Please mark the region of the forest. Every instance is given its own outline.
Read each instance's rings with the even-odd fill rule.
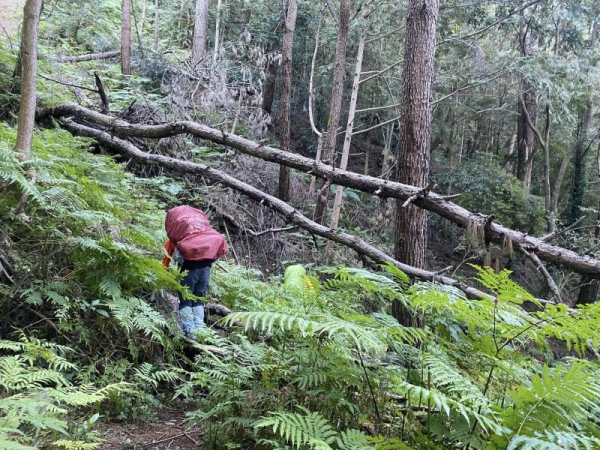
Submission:
[[[0,450],[63,449],[132,449],[385,450],[428,449],[535,450],[600,449],[600,112],[600,1],[591,0],[0,0]],[[175,236],[174,211],[193,211],[202,228]],[[210,236],[221,243],[216,253],[188,253],[189,239]]]

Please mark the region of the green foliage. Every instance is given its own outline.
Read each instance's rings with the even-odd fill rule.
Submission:
[[[147,358],[154,353],[157,343],[172,350],[179,344],[170,337],[180,335],[179,329],[155,293],[163,288],[179,290],[178,275],[165,270],[158,259],[164,238],[161,230],[163,217],[159,204],[169,197],[157,198],[110,158],[88,153],[88,140],[76,139],[63,131],[49,130],[35,134],[32,158],[19,165],[12,150],[16,131],[3,125],[0,129],[0,211],[2,218],[0,237],[6,245],[1,252],[13,265],[17,284],[0,284],[0,314],[12,328],[4,327],[2,332],[15,339],[0,341],[0,351],[17,354],[0,358],[0,409],[7,419],[2,436],[26,444],[42,438],[46,443],[56,432],[64,437],[54,445],[64,448],[91,448],[95,438],[82,424],[66,420],[77,408],[87,412],[107,397],[114,405],[129,401],[129,412],[135,411],[136,402],[145,402],[160,387],[177,381],[176,373],[160,365],[148,374],[144,365],[138,373],[131,362],[119,376],[110,376],[112,360]],[[150,387],[143,395],[109,387],[127,381]],[[24,192],[28,198],[23,215],[16,215],[14,210]],[[62,343],[36,338],[41,334]],[[28,180],[31,172],[35,173],[35,185]],[[17,328],[27,326],[27,335]]]
[[[203,423],[217,447],[232,441],[250,447],[254,441],[267,448],[422,448],[443,448],[468,445],[472,448],[548,448],[566,441],[575,448],[594,448],[597,439],[598,401],[597,366],[572,357],[559,362],[552,359],[549,338],[582,352],[596,334],[597,309],[583,308],[569,310],[560,306],[537,304],[537,310],[528,312],[522,308],[525,301],[537,302],[531,295],[510,280],[508,270],[496,275],[491,269],[479,269],[479,283],[495,297],[477,301],[468,300],[460,290],[423,282],[410,287],[395,268],[387,275],[348,269],[328,270],[325,282],[301,266],[290,266],[282,279],[261,283],[229,266],[226,272],[217,272],[215,281],[221,294],[229,299],[228,289],[244,294],[236,309],[252,308],[229,315],[223,322],[229,326],[241,325],[245,334],[207,335],[208,342],[222,348],[223,354],[210,354],[198,362],[189,382],[183,384],[177,395],[191,397],[194,388],[209,388],[208,398],[200,402],[200,409],[190,414],[190,423]],[[369,313],[363,307],[364,295],[403,300],[408,307],[423,315],[426,326],[422,331],[405,328],[381,311]],[[379,438],[373,439],[354,431],[366,427]],[[382,434],[384,423],[390,424],[391,439]],[[352,443],[342,443],[357,433]],[[546,353],[535,353],[533,344]]]
[[[69,380],[77,370],[74,365],[66,361],[58,354],[72,349],[21,335],[20,342],[0,341],[0,348],[17,354],[0,357],[0,434],[0,447],[8,449],[26,449],[35,448],[26,445],[35,441],[50,442],[57,433],[66,437],[75,432],[69,424],[68,416],[77,408],[98,404],[107,398],[109,394],[122,391],[126,386],[122,384],[106,386],[100,389],[89,385],[75,385]],[[94,443],[81,442],[78,448],[94,448]],[[74,443],[63,439],[58,445],[69,445],[73,448]]]
[[[261,419],[255,424],[255,428],[265,428],[270,427],[273,434],[277,435],[297,448],[308,448],[318,450],[343,449],[364,450],[373,449],[374,447],[367,445],[368,436],[356,430],[348,430],[338,434],[332,426],[319,414],[300,407],[304,414],[281,412],[273,412],[266,418]]]
[[[533,234],[543,231],[544,206],[542,198],[531,194],[523,186],[522,182],[502,169],[498,163],[497,159],[488,154],[480,154],[468,160],[462,164],[453,172],[441,173],[435,177],[445,185],[451,184],[454,191],[462,193],[457,203],[471,211],[486,214],[495,214],[499,222],[508,227],[523,230]]]

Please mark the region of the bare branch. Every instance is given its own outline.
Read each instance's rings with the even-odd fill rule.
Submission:
[[[111,51],[107,52],[101,53],[82,55],[78,56],[59,56],[49,57],[48,60],[61,63],[74,63],[95,60],[99,60],[115,58],[120,56],[120,51]]]
[[[534,264],[541,273],[542,273],[555,297],[555,302],[562,302],[560,291],[554,280],[547,270],[545,266],[534,252],[527,252],[526,250],[522,250],[525,254]]]
[[[361,84],[374,78],[376,78],[380,76],[386,72],[392,69],[402,63],[405,60],[401,60],[397,61],[391,65],[379,71],[373,75],[367,78],[360,81],[360,85]]]
[[[38,119],[73,115],[99,125],[110,128],[111,133],[129,136],[155,138],[159,138],[182,134],[191,134],[202,139],[206,139],[218,144],[234,148],[242,152],[274,163],[286,165],[297,170],[310,173],[334,183],[383,197],[405,200],[417,193],[421,188],[337,169],[322,162],[267,146],[261,146],[253,141],[190,121],[180,121],[157,125],[131,124],[122,120],[107,116],[78,105],[60,105],[38,111]],[[507,239],[527,250],[535,249],[537,255],[541,260],[565,267],[578,273],[600,278],[600,260],[591,256],[582,254],[551,244],[540,239],[505,227],[498,223],[492,223],[486,233],[486,239],[501,245]],[[464,228],[482,221],[480,216],[444,199],[441,195],[430,193],[428,196],[415,200],[414,204],[437,214]],[[152,158],[161,158],[158,154]]]
[[[495,26],[509,18],[515,14],[520,12],[526,9],[531,6],[535,5],[544,0],[536,0],[529,3],[518,9],[513,11],[480,30],[478,30],[467,35],[451,37],[443,40],[437,43],[437,46],[456,40],[462,40],[477,36],[484,33],[491,28]]]
[[[420,198],[426,197],[435,187],[436,186],[436,182],[435,180],[431,180],[427,186],[410,197],[403,203],[401,207],[405,208],[411,203]]]
[[[96,93],[100,92],[96,89],[90,88],[72,83],[64,82],[57,80],[51,78],[40,73],[38,73],[38,76],[43,79],[59,84],[69,87],[81,89]]]
[[[312,234],[332,240],[348,247],[372,259],[378,263],[391,263],[410,277],[423,280],[434,281],[456,287],[464,292],[470,298],[476,299],[489,298],[488,294],[451,278],[439,275],[433,272],[407,265],[398,261],[356,236],[347,234],[337,230],[332,230],[309,219],[289,204],[278,199],[232,177],[220,171],[202,164],[179,160],[161,155],[144,153],[129,142],[118,138],[106,132],[71,122],[63,122],[63,126],[68,130],[77,135],[91,137],[129,157],[137,159],[149,164],[162,166],[179,172],[199,174],[240,192],[279,213],[296,226],[304,229]]]
[[[545,242],[549,242],[553,240],[555,238],[571,230],[572,230],[584,220],[585,216],[582,216],[573,223],[570,225],[566,227],[548,234],[548,235],[542,237],[539,239]]]
[[[270,233],[274,233],[285,232],[297,229],[297,227],[295,226],[289,226],[291,227],[278,228],[274,228],[257,232],[254,231],[249,229],[245,229],[244,232],[251,235],[252,236],[257,237]]]

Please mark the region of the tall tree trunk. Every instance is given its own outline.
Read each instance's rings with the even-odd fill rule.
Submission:
[[[554,231],[555,225],[555,212],[552,207],[552,191],[550,181],[550,162],[549,137],[551,118],[550,106],[546,102],[546,108],[545,127],[542,133],[532,120],[526,107],[524,96],[520,92],[520,105],[528,127],[535,135],[539,144],[543,150],[544,160],[543,168],[544,172],[543,178],[545,205],[547,225],[547,231],[550,233]]]
[[[393,156],[391,150],[394,127],[395,122],[386,127],[389,131],[383,130],[384,140],[384,149],[382,159],[382,168],[380,178],[385,179],[389,179],[389,175],[392,158]]]
[[[409,0],[409,7],[406,24],[406,36],[402,101],[402,117],[400,125],[400,145],[398,159],[398,182],[425,187],[428,182],[430,155],[431,121],[431,99],[434,74],[434,61],[436,34],[438,20],[439,0]],[[398,201],[396,229],[395,255],[399,259],[417,267],[426,267],[426,260],[425,256],[427,241],[426,213],[413,205],[402,208],[402,201]]]
[[[550,164],[549,135],[551,116],[549,104],[547,102],[546,107],[546,119],[544,143],[542,143],[542,147],[544,154],[544,189],[547,225],[547,232],[550,233],[554,231],[555,227],[555,215],[556,211],[553,207],[552,198],[552,190],[550,180]]]
[[[205,58],[208,29],[209,0],[196,0],[196,9],[194,29],[194,34],[192,54],[192,66],[195,68]]]
[[[122,0],[121,29],[121,66],[123,75],[131,75],[131,0]]]
[[[556,177],[552,193],[552,203],[554,211],[557,211],[561,188],[568,164],[574,155],[578,154],[576,162],[583,164],[583,159],[584,155],[582,149],[584,143],[588,136],[593,117],[592,86],[588,86],[588,98],[586,104],[586,109],[582,120],[579,127],[577,139],[574,144],[569,150],[563,159]],[[597,36],[597,24],[594,22],[592,26],[592,31],[589,44],[589,48],[593,50],[596,44]],[[574,183],[578,183],[581,178],[574,178]],[[573,211],[578,215],[580,211]],[[577,220],[578,217],[572,220]]]
[[[289,0],[287,11],[285,18],[285,27],[283,39],[282,60],[282,80],[281,103],[280,130],[280,135],[282,150],[286,151],[290,151],[290,122],[291,100],[292,74],[293,36],[296,23],[297,11],[297,0]],[[281,165],[279,175],[279,186],[278,197],[282,200],[287,202],[290,198],[289,186],[290,180],[290,168],[286,166]]]
[[[216,18],[215,25],[214,53],[213,54],[213,63],[212,67],[214,71],[218,61],[218,52],[220,44],[220,26],[221,18],[222,0],[217,0]]]
[[[573,182],[575,187],[580,180],[583,173],[581,169],[583,162],[583,145],[588,136],[591,125],[593,114],[593,106],[591,98],[589,98],[586,105],[585,114],[583,120],[580,124],[577,140],[569,150],[562,160],[561,165],[557,174],[552,191],[552,200],[553,210],[557,212],[561,188],[568,164],[574,155],[576,156]],[[579,215],[579,211],[570,210]]]
[[[314,120],[313,107],[315,98],[314,87],[314,76],[319,44],[320,32],[323,21],[323,16],[321,16],[315,38],[315,45],[311,65],[309,80],[309,88],[308,107],[309,119],[312,131],[317,137],[317,149],[315,159],[316,161],[320,161],[321,157],[323,140],[323,133],[317,128]],[[316,182],[316,177],[312,174],[308,192],[308,200],[313,198]]]
[[[272,115],[272,108],[275,96],[275,92],[277,73],[278,68],[279,64],[274,58],[270,58],[269,62],[267,64],[267,68],[263,91],[262,108],[267,114]]]
[[[140,33],[144,34],[143,33],[146,16],[147,8],[147,0],[143,0],[142,5],[142,9],[140,23]]]
[[[363,57],[366,38],[364,32],[360,36],[356,59],[356,64],[348,115],[347,124],[340,165],[340,170],[346,170],[347,168],[352,138],[354,121],[362,68]],[[336,194],[332,210],[330,229],[337,230],[342,203],[344,187],[337,184]],[[333,242],[329,240],[327,244],[326,259],[327,263],[331,262]]]
[[[521,79],[520,94],[523,98],[523,102],[519,102],[519,114],[517,132],[517,177],[523,184],[525,188],[529,189],[531,185],[532,171],[535,153],[534,140],[534,132],[528,125],[524,108],[526,108],[532,123],[535,124],[537,116],[537,108],[533,86],[524,78]],[[519,33],[519,43],[522,57],[529,57],[533,55],[533,40],[531,36],[530,20],[526,22],[524,12],[521,12],[522,21]]]
[[[340,116],[343,96],[343,84],[345,76],[345,68],[347,37],[349,28],[350,16],[350,0],[341,0],[338,22],[338,36],[336,46],[335,65],[333,79],[331,105],[328,121],[328,128],[323,146],[322,155],[322,159],[328,164],[333,164]],[[323,195],[319,196],[315,209],[315,221],[322,224],[324,220],[325,211],[327,207],[327,202],[329,191],[327,190]],[[322,183],[321,192],[324,185]]]
[[[400,126],[400,145],[398,159],[398,182],[425,187],[428,181],[430,157],[431,121],[431,102],[434,74],[434,58],[439,9],[439,0],[409,0],[406,29],[402,100],[402,116]],[[411,204],[402,207],[403,202],[399,200],[395,203],[397,208],[395,231],[395,243],[394,252],[395,258],[407,264],[422,268],[426,268],[427,228],[427,212]],[[402,323],[408,325],[417,325],[417,320],[396,301],[392,306],[392,314]]]
[[[43,0],[27,0],[24,7],[24,16],[21,41],[20,57],[21,63],[21,74],[20,103],[18,123],[17,139],[15,147],[20,161],[24,161],[30,158],[33,132],[35,120],[36,100],[37,52],[38,26],[43,3]]]
[[[523,184],[525,188],[530,188],[531,182],[534,154],[535,150],[534,145],[534,134],[530,127],[528,127],[524,109],[521,103],[519,103],[519,113],[517,133],[517,177]],[[532,87],[530,83],[523,79],[521,85],[521,90],[526,107],[534,123],[537,115],[537,108],[534,97],[532,93]]]
[[[154,0],[154,38],[153,47],[154,51],[158,51],[159,35],[159,0]]]

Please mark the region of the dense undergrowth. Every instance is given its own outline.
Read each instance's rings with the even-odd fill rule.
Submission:
[[[208,347],[192,360],[185,356],[181,334],[160,290],[177,290],[179,273],[166,271],[159,262],[164,208],[175,203],[181,186],[171,180],[137,179],[108,157],[87,152],[91,143],[54,129],[35,134],[33,158],[19,166],[12,152],[15,130],[3,125],[0,129],[0,200],[2,255],[14,267],[14,274],[4,274],[0,289],[1,332],[0,351],[0,448],[92,448],[99,443],[92,426],[99,420],[138,420],[151,418],[152,409],[168,401],[188,402],[188,425],[204,427],[206,448],[316,449],[469,448],[551,449],[600,447],[600,391],[599,364],[586,358],[588,345],[597,348],[600,328],[600,305],[594,304],[572,310],[563,305],[538,305],[533,297],[509,280],[509,273],[479,269],[479,281],[496,296],[482,301],[467,300],[460,291],[431,283],[410,284],[405,275],[390,267],[379,273],[349,268],[307,270],[298,264],[288,267],[284,276],[265,280],[258,271],[224,263],[214,268],[210,298],[237,311],[205,333],[204,341],[222,350],[216,353]],[[405,328],[386,313],[392,300],[401,302],[423,318],[424,329]],[[28,195],[25,205],[19,212],[22,191]],[[557,358],[557,348],[567,349],[566,357]]]
[[[0,273],[0,449],[54,448],[87,449],[100,446],[100,437],[94,430],[97,422],[152,420],[154,411],[166,404],[186,402],[188,425],[204,428],[204,448],[311,449],[529,449],[600,448],[600,367],[593,354],[600,338],[600,307],[597,303],[572,310],[563,305],[538,305],[533,297],[509,280],[509,273],[478,269],[480,283],[496,296],[482,301],[470,301],[458,290],[431,283],[410,284],[406,276],[389,266],[376,274],[363,269],[289,266],[283,276],[268,278],[259,271],[224,262],[215,267],[209,298],[237,311],[203,334],[207,346],[191,359],[164,292],[178,290],[180,274],[161,266],[164,210],[177,203],[198,200],[207,190],[190,191],[168,177],[138,178],[126,172],[119,160],[91,152],[93,143],[53,128],[36,132],[32,159],[20,164],[14,159],[15,128],[3,122],[0,127],[0,254],[15,271]],[[485,165],[475,158],[447,179],[437,173],[445,188],[451,183],[463,192],[462,204],[477,211],[497,213],[503,223],[536,233],[543,221],[540,199],[527,192],[492,161]],[[164,94],[157,88],[169,75],[175,60],[139,47],[134,54],[135,76],[123,78],[116,64],[90,62],[71,67],[40,60],[40,73],[89,86],[92,71],[98,71],[108,89],[113,110],[129,107],[136,98],[167,117]],[[52,20],[41,22],[41,56],[98,52],[117,48],[119,1],[82,2],[78,10],[58,3]],[[17,100],[13,75],[17,49],[0,44],[0,109],[8,122]],[[360,202],[361,207],[341,218],[344,229],[367,236],[364,225],[373,222],[377,205]],[[39,101],[45,105],[75,100],[70,88],[44,79],[38,81]],[[422,318],[423,329],[403,327],[387,313],[393,300],[401,302]],[[174,35],[188,33],[169,16]],[[346,189],[347,200],[358,202],[359,195]],[[210,148],[198,147],[195,156],[205,157]],[[247,124],[239,123],[238,133],[252,132]],[[274,36],[258,35],[265,43]]]

